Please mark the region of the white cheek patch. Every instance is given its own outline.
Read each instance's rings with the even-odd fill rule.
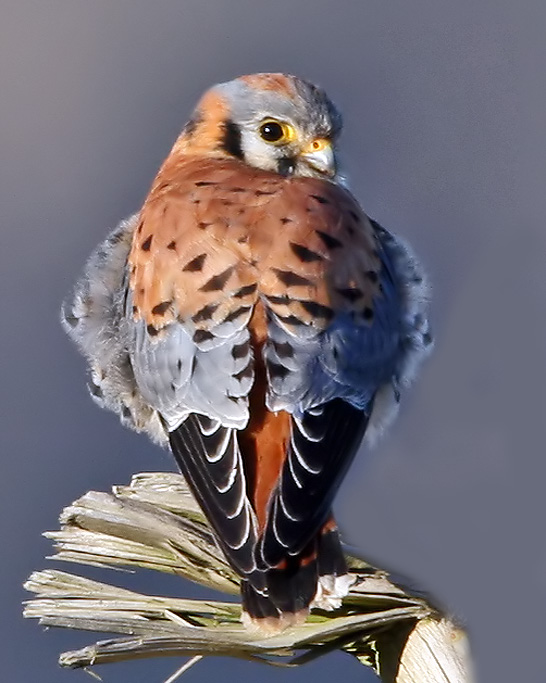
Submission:
[[[241,146],[245,162],[250,165],[257,168],[268,171],[276,172],[278,168],[279,158],[279,148],[265,142],[260,138],[258,132],[241,130]]]

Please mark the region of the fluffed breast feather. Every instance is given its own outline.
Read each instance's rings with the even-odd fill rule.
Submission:
[[[388,231],[375,221],[371,220],[374,229],[393,266],[400,295],[400,351],[395,370],[390,381],[383,384],[377,392],[364,441],[369,447],[373,447],[392,423],[398,413],[401,389],[408,388],[415,378],[419,367],[432,350],[434,342],[428,317],[428,312],[430,301],[430,286],[425,272],[408,244],[401,238]]]
[[[112,411],[119,416],[123,424],[137,431],[144,431],[157,443],[167,446],[167,437],[157,412],[144,402],[138,389],[131,364],[128,343],[129,336],[126,328],[125,307],[127,259],[138,217],[134,215],[120,223],[94,251],[86,264],[83,274],[76,284],[72,294],[62,303],[61,320],[64,328],[70,337],[79,347],[87,359],[90,367],[89,391],[93,399],[99,406]]]

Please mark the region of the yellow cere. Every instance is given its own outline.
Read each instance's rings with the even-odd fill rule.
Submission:
[[[309,151],[318,152],[323,150],[331,146],[331,142],[325,138],[317,138],[312,141],[309,147]]]

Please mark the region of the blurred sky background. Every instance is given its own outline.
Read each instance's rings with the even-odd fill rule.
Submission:
[[[533,123],[521,114],[514,17],[494,2],[449,2],[442,0],[158,0],[3,0],[0,5],[0,162],[1,440],[1,679],[15,683],[87,681],[86,673],[59,670],[57,652],[92,642],[94,635],[43,630],[21,618],[22,582],[32,570],[54,565],[43,558],[51,548],[40,532],[55,528],[61,508],[89,489],[105,490],[139,471],[174,468],[170,456],[119,425],[115,417],[96,408],[86,394],[84,362],[59,327],[57,310],[92,248],[121,218],[138,209],[158,168],[202,91],[214,83],[255,71],[290,71],[323,85],[345,114],[342,157],[354,191],[369,215],[410,240],[428,270],[434,286],[433,320],[438,344],[393,430],[373,453],[361,453],[337,500],[337,514],[346,538],[370,560],[412,578],[468,624],[480,681],[544,683],[542,664],[546,630],[545,457],[545,223],[527,220],[514,201],[519,131]],[[209,659],[188,672],[184,681],[375,681],[347,655],[333,654],[300,670],[278,670],[235,661]],[[182,663],[178,659],[99,668],[106,683],[160,683]],[[126,580],[120,573],[79,571],[150,592],[195,595],[200,591],[179,580],[149,575]]]

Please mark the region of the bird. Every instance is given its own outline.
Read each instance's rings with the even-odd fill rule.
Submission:
[[[371,446],[393,421],[401,396],[433,345],[428,318],[429,286],[421,265],[406,242],[365,214],[339,169],[338,152],[342,115],[323,89],[299,77],[280,73],[258,73],[217,84],[205,92],[159,170],[139,211],[119,224],[90,256],[83,274],[62,307],[62,324],[86,357],[90,367],[89,391],[98,404],[116,413],[125,425],[142,432],[169,449],[211,526],[219,547],[241,580],[242,622],[249,628],[271,634],[303,622],[311,609],[337,609],[352,584],[332,510],[333,500],[361,444]]]

